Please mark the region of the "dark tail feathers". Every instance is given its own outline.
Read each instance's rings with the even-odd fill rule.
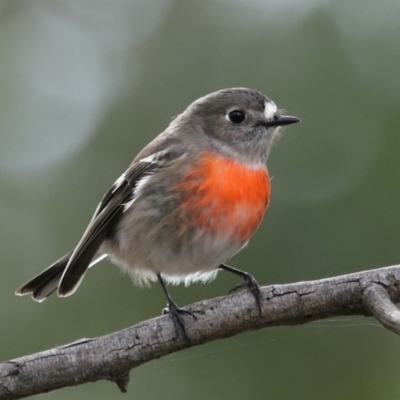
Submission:
[[[42,272],[16,290],[15,295],[22,295],[31,294],[32,299],[39,302],[43,301],[57,289],[60,280],[70,258],[72,254],[72,251],[67,254],[58,260]]]

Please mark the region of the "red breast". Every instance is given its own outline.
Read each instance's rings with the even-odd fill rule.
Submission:
[[[246,242],[256,230],[262,219],[269,201],[270,193],[270,183],[268,173],[265,167],[253,168],[229,158],[223,157],[210,152],[203,152],[195,166],[179,181],[177,189],[184,195],[180,207],[194,225],[206,232],[219,237],[230,235],[237,241]]]

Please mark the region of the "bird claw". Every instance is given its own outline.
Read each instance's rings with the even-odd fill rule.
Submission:
[[[243,282],[233,287],[228,293],[228,295],[242,288],[246,287],[250,290],[254,297],[257,305],[258,310],[260,316],[262,313],[262,309],[261,307],[263,299],[260,290],[259,286],[256,280],[251,274],[245,273],[244,273],[242,277],[243,277]]]
[[[178,335],[181,332],[186,342],[190,343],[190,339],[187,335],[185,328],[185,323],[183,315],[188,315],[192,316],[197,321],[197,317],[190,311],[179,308],[174,301],[168,301],[167,308],[162,309],[162,315],[169,314],[171,317]]]

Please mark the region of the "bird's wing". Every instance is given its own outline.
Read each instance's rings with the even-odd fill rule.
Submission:
[[[110,232],[118,223],[124,212],[125,205],[133,199],[136,185],[144,177],[163,167],[175,158],[176,154],[174,151],[172,157],[170,151],[163,151],[133,163],[123,175],[119,178],[105,195],[98,206],[91,221],[85,231],[81,239],[72,254],[62,276],[58,289],[58,295],[63,297],[72,294],[80,284],[85,272],[97,251]]]

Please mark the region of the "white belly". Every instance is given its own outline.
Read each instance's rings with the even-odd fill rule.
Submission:
[[[136,284],[147,285],[152,281],[156,281],[158,272],[169,283],[176,284],[183,283],[187,285],[194,282],[207,282],[215,279],[220,264],[224,263],[244,247],[246,243],[233,243],[231,238],[227,237],[218,239],[206,237],[200,233],[197,239],[182,246],[179,251],[174,250],[167,241],[162,243],[156,239],[153,243],[146,236],[139,240],[131,241],[125,239],[117,246],[105,241],[101,250],[105,253],[125,271],[131,276]]]

